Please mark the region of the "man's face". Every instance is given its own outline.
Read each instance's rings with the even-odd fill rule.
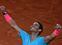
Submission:
[[[40,32],[42,30],[38,28],[40,27],[38,26],[40,26],[38,22],[34,22],[30,29],[30,31],[35,32]]]

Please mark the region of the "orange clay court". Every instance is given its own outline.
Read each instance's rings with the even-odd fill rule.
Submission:
[[[29,33],[30,33],[29,28],[29,27],[34,21],[38,21],[42,23],[44,28],[44,31],[41,33],[43,36],[48,35],[52,32],[56,23],[58,23],[62,25],[62,0],[0,0],[0,5],[5,5],[7,8],[10,15],[16,22],[19,26]],[[18,34],[18,32],[7,23],[6,22],[3,17],[1,13],[0,14],[0,45],[22,45],[22,42]],[[62,32],[59,36],[50,42],[50,45],[62,45]]]

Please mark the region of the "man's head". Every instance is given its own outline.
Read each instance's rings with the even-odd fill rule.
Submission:
[[[43,31],[43,27],[41,23],[39,22],[34,22],[32,26],[31,27],[30,31],[35,32],[39,32]]]

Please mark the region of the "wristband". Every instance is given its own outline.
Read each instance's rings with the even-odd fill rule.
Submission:
[[[58,36],[61,30],[59,29],[55,29],[55,32],[54,30],[53,35]]]
[[[8,16],[10,15],[5,13],[4,17],[7,22],[10,22],[11,18],[12,17]]]

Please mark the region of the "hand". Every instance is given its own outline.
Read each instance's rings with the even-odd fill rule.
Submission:
[[[62,26],[60,24],[56,24],[55,28],[60,29],[62,28]]]
[[[3,12],[7,11],[6,10],[6,7],[4,6],[0,6],[0,10]]]

